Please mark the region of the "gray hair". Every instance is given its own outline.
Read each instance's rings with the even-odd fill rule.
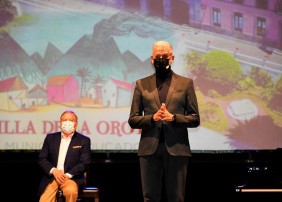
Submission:
[[[62,116],[67,113],[71,113],[75,115],[76,121],[77,123],[78,119],[77,116],[74,112],[70,110],[65,110],[67,111],[64,111],[60,117],[60,121],[62,117]]]

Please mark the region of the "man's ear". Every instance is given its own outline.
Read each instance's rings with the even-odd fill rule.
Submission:
[[[155,57],[151,56],[151,61],[153,65],[154,63],[154,58]]]
[[[171,61],[170,64],[174,61],[174,55],[172,55],[170,61]]]

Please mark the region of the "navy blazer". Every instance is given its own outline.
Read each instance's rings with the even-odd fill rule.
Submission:
[[[156,151],[160,136],[161,129],[163,126],[166,146],[169,153],[175,156],[191,156],[187,127],[195,127],[199,126],[200,122],[197,100],[195,93],[193,82],[192,80],[173,73],[165,104],[167,109],[170,113],[175,114],[175,121],[171,122],[165,121],[159,121],[154,123],[152,119],[154,114],[160,109],[161,105],[159,98],[158,90],[156,84],[156,73],[150,76],[137,81],[133,97],[130,114],[128,122],[131,127],[142,130],[138,153],[138,156],[151,155]]]
[[[84,174],[87,170],[91,162],[91,156],[90,139],[87,137],[77,132],[75,132],[72,138],[67,152],[66,157],[64,164],[64,172],[73,175],[71,179],[75,181],[80,189],[85,185],[85,179]],[[38,162],[43,171],[43,176],[38,190],[40,195],[42,194],[47,186],[55,178],[50,173],[51,168],[56,167],[57,165],[58,158],[61,139],[61,132],[57,132],[55,133],[47,134],[47,135],[44,141],[42,149],[40,153]]]

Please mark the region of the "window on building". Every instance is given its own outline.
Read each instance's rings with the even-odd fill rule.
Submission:
[[[243,5],[243,0],[233,0],[233,3]]]
[[[277,12],[282,13],[282,0],[277,0]]]
[[[256,30],[257,35],[260,36],[264,37],[266,33],[266,19],[261,17],[257,17]]]
[[[256,0],[256,8],[263,9],[268,9],[268,0]]]
[[[235,12],[234,15],[234,30],[242,32],[243,28],[243,17],[242,13],[239,13]]]
[[[219,8],[214,8],[212,9],[213,19],[213,25],[219,27],[221,27],[221,12]]]

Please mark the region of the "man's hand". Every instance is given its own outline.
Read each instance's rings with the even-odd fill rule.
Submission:
[[[53,177],[54,175],[56,182],[57,180],[57,183],[61,185],[62,184],[70,178],[63,172],[64,171],[59,170],[56,168],[52,171]]]
[[[163,102],[162,105],[160,109],[159,109],[157,113],[155,113],[153,117],[154,121],[162,120],[163,121],[173,121],[173,114],[171,114],[171,113],[167,111],[166,106]]]
[[[155,113],[153,117],[153,120],[156,121],[162,120],[165,112],[165,104],[163,103],[161,107],[158,111],[158,112]]]

